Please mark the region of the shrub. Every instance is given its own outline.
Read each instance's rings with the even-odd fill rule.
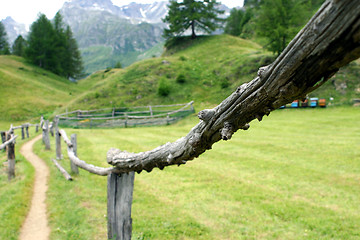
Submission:
[[[182,84],[186,82],[186,79],[184,74],[179,74],[176,79],[176,82]]]
[[[225,78],[221,81],[220,85],[222,89],[228,88],[230,85],[230,83],[228,79],[226,78]]]
[[[158,89],[158,94],[161,96],[165,97],[169,95],[170,93],[170,86],[165,79],[161,79],[159,82]]]
[[[122,66],[121,62],[117,62],[114,67],[115,68],[121,69],[122,67]]]
[[[181,57],[180,55],[179,60],[184,61],[188,60],[185,58],[187,57],[182,56]]]

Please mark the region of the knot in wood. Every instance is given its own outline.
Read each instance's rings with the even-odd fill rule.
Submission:
[[[190,137],[189,142],[189,143],[193,148],[197,147],[200,144],[201,140],[201,135],[199,133],[195,133],[194,135]]]
[[[261,80],[262,79],[263,79],[268,71],[268,70],[270,66],[271,65],[266,65],[268,66],[260,67],[257,73],[257,74]]]
[[[226,141],[226,140],[230,140],[234,132],[234,129],[232,124],[228,122],[226,122],[225,121],[224,126],[221,130],[221,135],[222,139]]]
[[[243,130],[248,130],[250,128],[250,124],[248,123],[247,123],[243,126],[239,128]]]
[[[199,119],[204,121],[207,122],[214,116],[215,112],[215,110],[213,109],[205,109],[203,110],[198,113],[198,117]]]
[[[243,84],[237,88],[236,92],[237,94],[241,94],[243,91],[244,93],[244,91],[247,87],[248,83],[245,83]]]

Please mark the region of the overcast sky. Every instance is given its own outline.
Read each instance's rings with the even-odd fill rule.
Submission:
[[[0,20],[4,20],[7,16],[11,16],[15,21],[29,25],[35,21],[39,12],[46,14],[47,18],[52,19],[57,11],[63,6],[64,2],[70,1],[68,0],[2,0],[0,6]],[[126,5],[132,2],[143,3],[148,3],[157,2],[154,0],[111,0],[116,5],[121,6]],[[243,0],[217,0],[231,8],[243,5]],[[162,0],[157,0],[158,1]]]

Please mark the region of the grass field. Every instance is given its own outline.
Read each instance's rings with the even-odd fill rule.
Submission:
[[[183,167],[174,166],[148,173],[136,174],[132,214],[133,220],[133,239],[360,239],[360,146],[359,108],[342,107],[322,109],[292,109],[276,111],[259,123],[254,121],[248,131],[236,133],[231,141],[216,143],[212,149]],[[53,165],[51,165],[51,177],[48,195],[49,214],[52,231],[51,239],[106,239],[106,178],[93,175],[81,170],[79,176],[75,176],[74,182],[67,182]],[[130,151],[146,151],[185,135],[198,121],[195,116],[173,126],[123,129],[81,130],[67,129],[67,134],[78,133],[78,156],[87,162],[101,166],[106,166],[106,153],[109,148],[114,147]],[[50,158],[55,156],[54,151],[43,151],[44,147],[39,141],[36,146],[36,150],[50,165]],[[66,158],[62,163],[69,171],[69,162]]]

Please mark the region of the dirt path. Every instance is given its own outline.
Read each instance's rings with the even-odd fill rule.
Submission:
[[[46,194],[48,187],[48,183],[49,170],[47,166],[42,159],[33,153],[33,145],[37,140],[41,139],[41,135],[37,136],[37,137],[26,143],[21,147],[20,152],[35,168],[35,180],[30,210],[21,229],[20,236],[19,240],[45,240],[49,239],[50,229],[48,225],[47,212],[45,200],[46,200]]]

